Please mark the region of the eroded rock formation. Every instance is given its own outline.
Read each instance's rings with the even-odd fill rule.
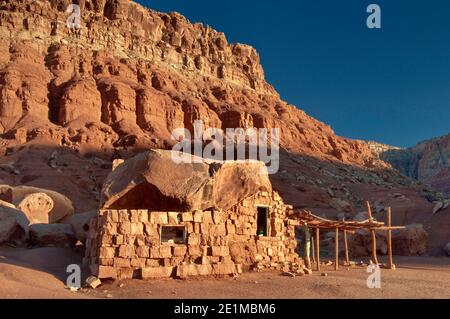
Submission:
[[[185,127],[192,130],[194,120],[203,120],[205,127],[228,128],[281,128],[280,172],[270,177],[275,189],[281,193],[286,202],[294,204],[296,208],[309,208],[328,217],[337,215],[334,206],[346,203],[342,210],[346,214],[356,214],[366,201],[382,201],[384,206],[393,206],[395,223],[408,224],[419,222],[433,229],[449,221],[448,214],[439,214],[429,219],[435,200],[441,200],[433,191],[400,175],[370,151],[366,143],[336,136],[332,129],[281,99],[271,85],[267,83],[256,50],[244,44],[229,44],[224,34],[199,23],[192,23],[178,13],[159,13],[130,1],[108,0],[79,1],[82,8],[82,28],[79,36],[69,33],[65,25],[68,0],[18,0],[0,2],[0,155],[0,184],[23,185],[54,190],[71,199],[76,212],[84,212],[97,208],[101,200],[101,187],[112,166],[112,162],[118,158],[128,158],[148,148],[170,149],[174,142],[171,138],[173,129]],[[437,230],[430,233],[431,246],[442,251],[442,246],[450,240],[448,233]]]
[[[212,209],[219,209],[226,210],[236,205],[241,201],[262,191],[267,192],[273,190],[265,166],[262,162],[249,161],[237,162],[224,162],[208,161],[185,154],[169,151],[154,150],[140,154],[121,165],[108,177],[102,191],[102,209],[139,209],[143,207],[156,211],[190,211]],[[174,155],[179,155],[184,162],[180,163],[173,162]]]
[[[365,143],[336,137],[330,127],[313,119],[300,110],[281,100],[276,92],[264,79],[264,73],[255,49],[243,44],[229,44],[223,34],[201,24],[193,24],[177,13],[165,14],[146,9],[130,1],[112,1],[82,2],[83,22],[81,38],[70,36],[64,22],[68,16],[64,11],[67,1],[21,1],[2,3],[0,21],[1,50],[0,55],[0,132],[17,139],[18,134],[25,142],[44,135],[61,144],[78,149],[88,145],[127,146],[147,145],[163,147],[171,143],[171,132],[176,128],[192,128],[194,120],[203,120],[206,127],[229,128],[282,128],[282,146],[292,151],[318,155],[348,163],[366,165],[375,160]],[[25,132],[17,134],[18,128],[25,128]],[[54,136],[51,131],[59,131],[58,136]]]

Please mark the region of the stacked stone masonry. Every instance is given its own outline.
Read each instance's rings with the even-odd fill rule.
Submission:
[[[162,212],[150,212],[144,209],[138,210],[100,210],[99,216],[92,221],[89,233],[85,259],[89,263],[92,273],[100,278],[126,279],[133,278],[148,279],[173,277],[182,278],[193,276],[215,276],[234,275],[254,267],[281,270],[286,270],[301,267],[303,262],[296,253],[295,229],[297,222],[287,217],[292,207],[284,204],[280,196],[276,193],[262,192],[247,199],[228,211]],[[161,230],[163,226],[184,226],[186,236],[184,244],[166,243],[161,242]],[[257,225],[258,207],[269,207],[267,236],[257,236]]]

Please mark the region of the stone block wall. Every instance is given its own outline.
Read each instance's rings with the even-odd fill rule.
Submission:
[[[92,221],[88,237],[85,259],[91,268],[91,272],[100,278],[111,278],[116,279],[139,278],[146,279],[172,277],[184,277],[204,275],[231,275],[239,273],[244,269],[256,266],[282,270],[302,263],[295,251],[296,246],[294,221],[287,218],[287,213],[292,207],[285,205],[277,193],[262,193],[245,200],[241,203],[228,211],[162,212],[150,212],[146,210],[101,210],[98,217]],[[182,244],[161,243],[161,226],[185,226],[186,242]],[[257,205],[270,206],[269,237],[257,237]]]
[[[292,211],[292,206],[284,204],[282,199],[277,192],[270,193],[262,192],[243,201],[237,208],[237,215],[238,217],[237,224],[246,224],[249,220],[253,226],[250,232],[245,232],[251,236],[250,240],[256,240],[256,247],[255,262],[259,268],[263,268],[277,270],[284,270],[284,271],[301,268],[304,264],[302,259],[297,255],[296,250],[297,244],[295,236],[295,228],[299,226],[299,222],[288,217]],[[256,232],[257,215],[256,210],[258,206],[268,206],[270,213],[268,235],[270,235],[265,237],[255,236]]]

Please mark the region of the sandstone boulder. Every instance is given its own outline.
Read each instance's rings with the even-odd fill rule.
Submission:
[[[7,172],[11,174],[18,175],[20,174],[20,171],[13,166],[15,165],[9,164],[0,164],[0,170],[2,170]]]
[[[406,256],[415,255],[421,255],[426,253],[427,249],[428,235],[422,225],[418,224],[414,224],[410,225],[406,225],[406,229],[393,231],[393,252],[398,255]]]
[[[380,213],[386,211],[387,211],[387,207],[386,207],[381,203],[378,201],[377,200],[374,204],[374,208],[373,209],[375,213]]]
[[[363,222],[364,221],[369,220],[369,216],[368,212],[362,212],[358,213],[354,218],[353,216],[353,221]]]
[[[360,230],[355,232],[350,238],[349,248],[350,252],[353,257],[359,257],[370,256],[372,251],[372,238],[370,232],[365,230]],[[387,239],[385,235],[381,233],[377,233],[377,253],[382,255],[386,255],[388,250]]]
[[[433,214],[436,214],[442,210],[447,209],[449,206],[450,208],[450,200],[446,199],[448,200],[446,200],[435,202],[435,205],[433,209]]]
[[[95,289],[101,285],[102,284],[101,280],[94,276],[90,276],[85,280],[86,286],[90,288]]]
[[[450,207],[450,199],[448,199],[444,201],[444,204],[443,209],[448,209],[446,208]]]
[[[115,159],[112,164],[112,171],[113,171],[120,165],[124,163],[124,160],[122,159]]]
[[[5,184],[1,185],[0,186],[0,200],[10,203],[12,202],[12,191],[13,187],[8,185],[3,185]]]
[[[1,200],[0,201],[0,206],[9,207],[7,208],[17,209],[17,208],[14,204]]]
[[[348,202],[342,199],[338,198],[333,198],[330,202],[330,206],[334,208],[340,212],[347,213],[349,213],[353,211],[352,205]]]
[[[440,210],[444,208],[444,202],[440,201],[436,203],[435,204],[435,205],[433,209],[433,214],[435,214],[439,212]]]
[[[28,221],[25,215],[20,211],[14,208],[10,205],[4,205],[0,202],[0,244],[8,243],[19,244],[25,241],[28,235]]]
[[[12,203],[19,203],[23,200],[29,195],[37,193],[46,194],[53,202],[53,207],[48,213],[48,223],[54,223],[59,221],[65,217],[74,213],[74,208],[72,203],[70,199],[63,195],[55,191],[35,187],[27,186],[19,186],[15,187],[4,185],[0,185],[0,199]]]
[[[71,226],[66,224],[32,224],[29,229],[29,244],[44,247],[72,247],[76,244],[77,240]]]
[[[444,248],[444,250],[449,257],[450,255],[450,243],[448,243]]]
[[[415,224],[406,226],[406,228],[401,230],[396,230],[392,232],[392,237],[393,255],[407,256],[421,255],[427,252],[427,246],[428,236],[422,225]],[[370,256],[372,248],[371,235],[369,231],[361,230],[351,236],[349,246],[350,251],[354,257]],[[377,253],[381,255],[387,255],[387,236],[386,232],[377,232]]]
[[[89,229],[91,219],[97,216],[98,212],[96,211],[92,211],[84,213],[76,214],[67,217],[62,220],[61,223],[71,225],[72,229],[76,236],[76,237],[80,242],[85,243]]]
[[[54,206],[53,201],[51,197],[44,193],[33,193],[27,195],[22,198],[17,198],[14,203],[20,211],[21,210],[26,216],[30,224],[43,223],[49,223],[49,214]]]
[[[225,210],[231,208],[244,199],[261,191],[271,191],[272,187],[267,173],[267,169],[262,162],[250,161],[223,162],[206,160],[183,153],[169,151],[153,150],[138,155],[119,166],[108,176],[102,191],[102,207],[116,209],[139,209],[144,208],[156,211],[183,211],[206,210],[212,208]],[[181,159],[183,163],[176,163],[174,155],[177,161]]]

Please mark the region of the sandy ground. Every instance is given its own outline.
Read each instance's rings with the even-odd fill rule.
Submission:
[[[349,268],[343,267],[337,272],[330,267],[324,269],[328,276],[324,277],[319,273],[307,276],[293,278],[282,276],[278,273],[267,272],[261,273],[247,273],[235,279],[231,278],[217,279],[212,278],[181,280],[162,280],[148,281],[130,280],[106,283],[95,290],[82,289],[78,292],[71,292],[65,288],[66,268],[68,264],[81,263],[81,257],[69,249],[45,248],[29,250],[23,249],[0,248],[0,298],[123,298],[178,299],[241,298],[247,299],[260,298],[281,298],[285,299],[318,298],[342,298],[346,299],[359,298],[450,298],[450,258],[414,257],[396,257],[395,261],[399,268],[395,271],[381,270],[382,289],[368,289],[366,283],[368,275],[364,267]]]
[[[50,248],[30,249],[8,248],[0,248],[0,298],[43,298],[47,299],[52,298],[84,298],[84,295],[74,293],[65,288],[66,269],[68,264],[80,264],[82,259],[80,256],[70,249]]]

